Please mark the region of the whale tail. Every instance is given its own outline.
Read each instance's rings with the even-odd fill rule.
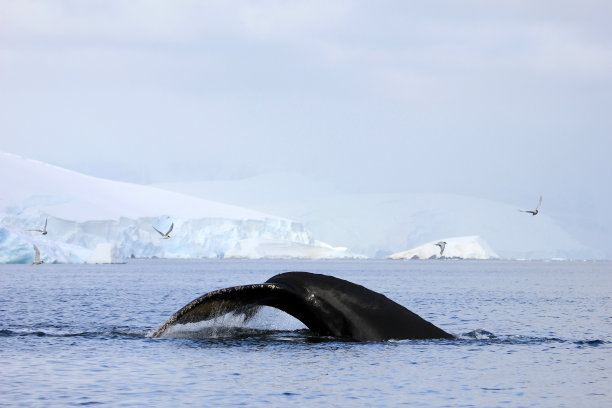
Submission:
[[[179,310],[152,334],[152,337],[161,337],[175,324],[194,323],[212,319],[228,313],[242,314],[245,320],[250,319],[261,306],[270,306],[286,312],[299,320],[314,333],[318,335],[348,338],[360,341],[380,341],[394,339],[415,339],[452,338],[454,337],[383,295],[351,282],[330,276],[303,272],[289,272],[274,276],[264,283],[231,287],[210,292],[194,300]]]

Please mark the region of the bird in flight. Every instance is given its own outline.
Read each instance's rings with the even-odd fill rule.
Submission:
[[[35,251],[35,260],[31,263],[34,264],[41,264],[45,262],[41,260],[40,256],[40,252],[36,245],[33,245],[33,247]]]
[[[43,229],[29,229],[25,231],[34,231],[39,232],[43,235],[46,235],[47,233],[47,223],[48,219],[46,217],[45,222]]]
[[[173,226],[174,224],[172,223],[169,229],[165,234],[160,231],[154,227],[152,228],[154,229],[161,235],[162,239],[169,239],[170,237],[169,233],[173,230]]]
[[[540,196],[538,204],[535,210],[520,210],[518,211],[529,213],[533,216],[537,215],[539,211],[538,211],[541,205],[542,201],[542,196]]]
[[[445,247],[447,243],[445,241],[441,241],[435,244],[435,245],[440,247],[440,255],[442,255],[444,251]]]

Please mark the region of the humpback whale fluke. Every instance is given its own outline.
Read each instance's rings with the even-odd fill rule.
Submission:
[[[40,256],[40,252],[36,245],[33,245],[33,247],[35,251],[35,260],[31,263],[34,264],[41,264],[45,262],[43,261],[42,261]]]
[[[194,300],[179,310],[152,334],[152,337],[161,337],[172,325],[191,323],[213,319],[227,313],[244,314],[246,320],[253,316],[259,306],[270,306],[286,312],[299,320],[317,335],[339,337],[362,341],[381,341],[393,339],[418,339],[453,338],[453,336],[383,295],[351,282],[330,276],[305,272],[288,272],[271,277],[265,283],[231,287],[210,292]]]
[[[529,213],[533,216],[537,215],[539,211],[538,211],[541,205],[543,196],[541,196],[540,195],[538,204],[535,210],[520,210],[518,211]]]
[[[163,233],[153,226],[153,230],[154,229],[161,235],[162,239],[169,239],[170,237],[169,233],[173,230],[173,226],[174,224],[172,223],[169,229],[165,234]]]
[[[39,232],[43,235],[46,235],[48,233],[47,230],[47,223],[48,219],[46,217],[44,227],[41,229],[28,229],[25,231],[34,231]]]
[[[445,247],[447,243],[445,241],[441,241],[435,244],[435,245],[440,247],[440,255],[442,255],[444,251]]]

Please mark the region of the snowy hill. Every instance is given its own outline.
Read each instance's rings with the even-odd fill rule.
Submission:
[[[32,244],[38,245],[44,262],[98,262],[102,259],[118,261],[131,256],[141,257],[275,257],[321,258],[350,256],[344,248],[335,248],[317,241],[300,223],[244,208],[190,196],[157,188],[94,178],[54,166],[0,152],[0,263],[32,261],[34,255]],[[172,222],[174,226],[171,239],[163,240],[153,227],[165,232]],[[39,233],[25,230],[42,228],[48,218],[48,234],[43,236]]]
[[[474,197],[449,194],[418,193],[368,194],[344,194],[326,184],[304,180],[301,176],[292,177],[276,175],[268,175],[249,179],[224,182],[168,183],[157,186],[171,190],[246,206],[299,221],[319,239],[346,247],[353,253],[360,253],[372,257],[383,257],[445,237],[479,236],[489,244],[502,259],[549,259],[556,258],[579,259],[595,259],[603,257],[602,253],[585,246],[566,231],[547,212],[546,197],[539,215],[534,217],[518,211],[519,207],[501,202]],[[252,194],[253,191],[265,191],[265,194]]]
[[[80,221],[117,219],[122,218],[156,217],[162,214],[170,214],[187,218],[198,218],[204,216],[211,218],[244,219],[265,219],[271,216],[244,208],[168,191],[148,186],[105,180],[81,174],[55,166],[5,153],[0,153],[0,184],[2,191],[0,198],[0,210],[16,212],[29,208],[35,208],[50,215],[67,220]]]
[[[420,259],[443,258],[476,259],[485,259],[498,258],[498,256],[489,246],[484,240],[477,236],[462,237],[444,238],[430,242],[415,248],[390,255],[390,259]],[[441,241],[446,242],[442,256],[440,253],[440,247],[435,244]]]

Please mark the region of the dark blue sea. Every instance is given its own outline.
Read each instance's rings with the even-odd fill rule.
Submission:
[[[303,406],[528,407],[612,407],[612,262],[453,261],[449,260],[409,261],[369,260],[326,261],[262,260],[133,260],[123,265],[0,265],[0,406],[46,407],[83,405],[180,407],[267,406]],[[459,338],[454,340],[355,342],[313,336],[299,321],[274,309],[266,309],[245,327],[229,319],[218,321],[208,330],[181,333],[181,338],[151,338],[147,336],[185,304],[207,292],[224,287],[261,282],[278,273],[295,270],[331,274],[382,293]]]

